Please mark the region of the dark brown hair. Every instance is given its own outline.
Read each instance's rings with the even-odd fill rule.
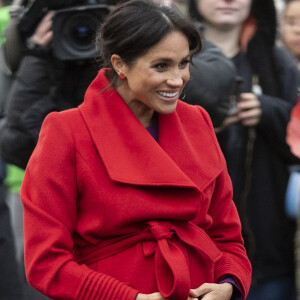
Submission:
[[[163,6],[150,0],[132,0],[120,5],[114,10],[110,14],[105,20],[98,33],[96,39],[96,43],[100,51],[102,66],[111,68],[111,72],[107,74],[113,87],[117,81],[117,74],[113,69],[111,63],[111,56],[115,54],[119,55],[127,65],[132,65],[138,57],[142,56],[152,47],[162,40],[165,36],[174,31],[180,31],[187,37],[189,44],[191,55],[198,53],[201,49],[201,40],[198,31],[193,23],[179,12],[177,8],[171,7]]]

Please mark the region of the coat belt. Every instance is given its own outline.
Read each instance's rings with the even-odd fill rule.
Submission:
[[[149,221],[145,230],[139,233],[124,238],[111,241],[106,245],[102,243],[99,245],[91,247],[87,247],[87,251],[83,251],[76,249],[73,254],[75,259],[78,263],[82,263],[89,264],[113,255],[118,253],[130,247],[139,242],[142,242],[145,257],[155,255],[155,268],[157,284],[159,291],[164,298],[173,299],[187,299],[190,287],[190,274],[188,264],[185,256],[181,249],[172,239],[173,234],[182,242],[187,245],[192,247],[207,258],[214,264],[221,256],[221,252],[214,243],[204,231],[193,223],[180,221],[173,222],[157,220],[159,221]]]

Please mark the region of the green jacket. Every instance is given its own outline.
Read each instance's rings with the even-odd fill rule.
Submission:
[[[9,10],[9,6],[5,6],[0,8],[0,45],[4,43],[5,41],[4,35],[5,29],[10,19]]]
[[[10,192],[16,193],[20,193],[20,190],[22,182],[24,175],[24,170],[16,166],[9,164],[7,166],[7,174],[4,182],[7,188]]]

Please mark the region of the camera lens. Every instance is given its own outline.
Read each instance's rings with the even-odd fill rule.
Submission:
[[[81,14],[79,15],[74,15],[69,19],[66,28],[65,26],[66,33],[66,37],[73,46],[78,49],[84,49],[93,47],[93,41],[97,27],[99,24],[99,20],[94,18],[89,15]]]
[[[86,46],[91,44],[92,43],[95,32],[95,30],[88,25],[82,24],[83,25],[73,26],[75,27],[71,29],[70,35],[72,40],[77,44],[82,46]]]
[[[53,50],[56,57],[63,60],[79,60],[97,57],[99,54],[95,44],[95,36],[98,28],[110,11],[106,6],[92,5],[87,6],[80,6],[56,11],[53,21]]]

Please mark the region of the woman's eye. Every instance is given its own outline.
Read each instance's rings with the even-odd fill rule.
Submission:
[[[187,59],[182,61],[179,63],[179,66],[180,68],[184,68],[189,64],[190,60]]]
[[[285,24],[289,26],[294,26],[295,24],[295,20],[290,18],[289,19],[285,19]]]
[[[163,63],[161,63],[156,65],[155,64],[155,68],[161,71],[165,70],[166,68],[167,70],[167,64]]]

